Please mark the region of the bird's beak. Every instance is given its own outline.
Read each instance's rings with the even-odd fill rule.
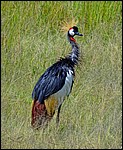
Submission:
[[[84,35],[79,33],[80,32],[75,32],[75,35],[82,36]]]

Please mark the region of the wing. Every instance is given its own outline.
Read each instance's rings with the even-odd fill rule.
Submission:
[[[32,96],[33,99],[38,100],[41,102],[39,103],[44,103],[44,100],[48,98],[51,95],[55,93],[60,90],[63,86],[64,85],[67,74],[67,71],[70,69],[64,65],[64,66],[59,62],[57,63],[56,63],[52,66],[46,70],[46,71],[40,78],[36,84],[33,91]]]

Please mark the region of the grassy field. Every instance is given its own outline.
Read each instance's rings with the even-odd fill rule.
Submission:
[[[83,1],[69,2],[37,1],[30,2],[28,1],[16,2],[2,1],[1,4],[1,148],[4,149],[47,149],[45,148],[54,149],[74,149],[111,149],[113,148],[118,149],[122,148],[122,66],[122,3],[117,1],[89,2]],[[31,95],[34,86],[40,76],[47,68],[61,57],[65,56],[70,52],[71,48],[65,35],[61,32],[61,28],[63,21],[69,22],[73,19],[78,20],[78,26],[80,33],[84,33],[84,37],[75,37],[80,46],[81,56],[81,61],[79,65],[76,69],[76,73],[75,82],[71,94],[65,101],[61,109],[60,120],[60,124],[58,128],[56,128],[55,119],[56,115],[45,130],[33,130],[30,124],[31,118],[31,104],[32,100]]]

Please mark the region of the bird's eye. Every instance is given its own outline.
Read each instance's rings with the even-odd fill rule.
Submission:
[[[74,29],[73,28],[69,30],[69,34],[72,36],[74,36]]]

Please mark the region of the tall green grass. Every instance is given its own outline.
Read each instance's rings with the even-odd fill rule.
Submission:
[[[54,2],[56,1],[38,2],[34,1],[10,2],[4,1],[6,2],[1,2],[1,72],[1,128],[1,144],[2,148],[12,149],[27,148],[87,148],[89,149],[94,148],[102,149],[100,148],[121,148],[122,133],[121,118],[122,103],[121,99],[122,95],[121,63],[122,49],[122,19],[121,12],[122,6],[121,2],[108,1],[96,2],[88,2],[84,1],[80,2]],[[31,94],[34,86],[42,73],[51,65],[61,57],[65,56],[70,52],[71,48],[65,36],[61,31],[62,22],[69,21],[74,18],[79,21],[78,24],[79,31],[85,35],[82,37],[76,37],[77,41],[79,44],[82,57],[80,64],[76,69],[76,74],[75,81],[71,95],[65,101],[61,109],[60,120],[60,125],[56,130],[55,120],[55,116],[47,128],[43,132],[42,130],[34,131],[31,127],[30,123],[31,119]]]

